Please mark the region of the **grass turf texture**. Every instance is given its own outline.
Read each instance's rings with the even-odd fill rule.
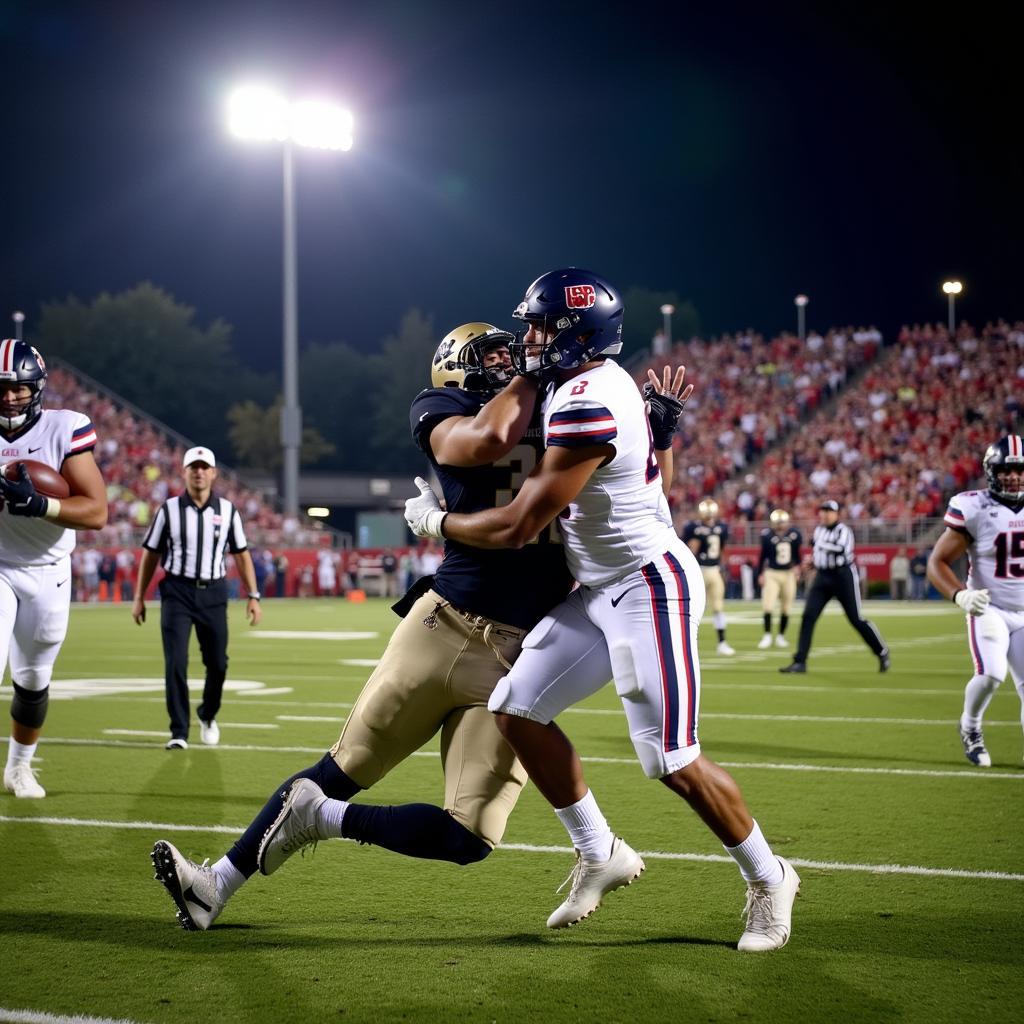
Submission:
[[[333,741],[370,668],[343,662],[378,657],[396,620],[380,599],[359,605],[327,600],[267,602],[263,627],[249,631],[239,602],[231,608],[230,680],[264,684],[225,694],[221,748],[201,748],[195,724],[189,752],[167,752],[158,615],[137,629],[125,605],[74,609],[38,763],[48,799],[28,802],[0,795],[0,1008],[150,1021],[350,1020],[497,1021],[922,1021],[1015,1019],[1024,995],[1019,956],[1024,942],[1023,881],[891,873],[891,865],[1024,875],[1022,742],[1018,699],[1007,682],[986,714],[992,770],[972,769],[963,758],[955,726],[970,665],[961,615],[948,605],[871,605],[868,611],[892,647],[893,669],[885,675],[840,614],[820,619],[807,676],[779,676],[792,651],[759,651],[760,615],[755,605],[730,605],[729,639],[739,656],[718,658],[710,622],[702,628],[703,685],[701,739],[709,756],[729,766],[777,853],[830,867],[797,867],[804,882],[789,946],[769,956],[736,953],[744,886],[716,841],[680,801],[641,775],[611,686],[561,720],[586,760],[587,777],[614,828],[641,851],[710,859],[647,857],[648,873],[577,928],[553,934],[543,924],[572,861],[563,829],[533,788],[527,789],[510,823],[503,849],[471,868],[417,861],[348,843],[326,842],[270,879],[254,876],[207,933],[184,933],[174,923],[172,902],[152,876],[148,855],[155,839],[167,838],[193,859],[218,858],[280,780],[316,760]],[[439,801],[442,792],[436,746],[406,763],[362,798],[374,802]],[[322,640],[265,636],[288,630],[371,632],[373,638]],[[100,680],[87,695],[68,680]]]

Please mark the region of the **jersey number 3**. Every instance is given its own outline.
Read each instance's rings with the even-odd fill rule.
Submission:
[[[525,480],[534,469],[537,459],[537,452],[531,445],[516,445],[507,455],[493,463],[495,467],[510,469],[510,487],[496,490],[495,495],[495,507],[502,507],[510,503],[519,491]],[[561,536],[555,523],[553,522],[543,528],[538,536],[531,543],[561,543]]]

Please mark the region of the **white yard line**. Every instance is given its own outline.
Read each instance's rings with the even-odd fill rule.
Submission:
[[[790,857],[790,862],[796,866],[823,870],[863,872],[877,874],[906,874],[930,877],[1024,882],[1024,874],[959,868],[938,868],[892,864],[866,864],[796,859]],[[113,821],[112,820],[0,815],[0,823],[14,823],[86,828],[99,828],[162,832],[187,832],[237,835],[244,831],[245,826],[197,825],[162,823],[143,821]],[[727,855],[687,853],[663,851],[639,851],[643,857],[658,860],[734,864],[732,858]],[[568,847],[525,844],[501,844],[499,848],[507,851],[570,856],[574,851]]]
[[[123,1018],[115,1019],[76,1014],[71,1016],[53,1014],[42,1011],[17,1010],[0,1007],[0,1022],[11,1022],[11,1024],[136,1024],[136,1022]]]

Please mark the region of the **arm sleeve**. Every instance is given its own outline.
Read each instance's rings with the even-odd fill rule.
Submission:
[[[609,409],[602,405],[589,404],[567,406],[552,413],[548,423],[546,445],[570,448],[585,447],[610,443],[618,436],[616,421]]]

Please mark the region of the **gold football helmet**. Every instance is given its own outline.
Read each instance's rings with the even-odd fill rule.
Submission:
[[[705,521],[711,521],[717,518],[719,511],[719,505],[713,498],[704,498],[698,505],[697,509],[699,518]]]
[[[772,510],[769,517],[770,523],[774,526],[784,526],[790,522],[790,514],[785,509],[777,509]]]
[[[457,327],[443,339],[433,357],[431,374],[432,386],[436,388],[457,387],[469,391],[494,395],[510,382],[512,376],[508,348],[515,340],[514,335],[495,326],[480,322],[472,322]]]

